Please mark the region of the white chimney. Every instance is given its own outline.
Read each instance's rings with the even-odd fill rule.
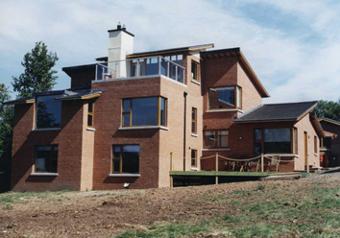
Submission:
[[[108,66],[113,78],[127,77],[126,59],[126,55],[134,53],[133,52],[134,35],[126,30],[125,26],[122,27],[119,23],[117,29],[109,30],[109,34],[108,57]]]

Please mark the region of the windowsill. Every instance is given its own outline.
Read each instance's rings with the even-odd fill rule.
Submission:
[[[212,112],[239,112],[243,113],[244,111],[240,109],[236,108],[231,108],[233,109],[209,109],[205,112],[209,112],[207,113]]]
[[[35,173],[31,173],[30,176],[58,176],[58,173],[51,173],[37,172],[33,172]]]
[[[202,151],[230,151],[230,148],[204,148],[206,149],[202,149]]]
[[[92,127],[87,127],[86,130],[89,131],[96,131],[96,129]]]
[[[136,126],[134,127],[120,127],[119,130],[138,130],[153,129],[159,129],[168,131],[168,127],[160,126]]]
[[[198,137],[198,134],[194,133],[191,133],[191,136],[194,137]]]
[[[107,176],[112,177],[139,177],[142,175],[138,174],[127,173],[117,174],[111,174],[111,173]]]
[[[191,82],[197,85],[201,85],[200,81],[193,79],[192,78]]]
[[[36,128],[32,129],[32,131],[54,131],[61,130],[61,128]]]
[[[199,171],[198,167],[191,167],[191,170],[194,171]]]

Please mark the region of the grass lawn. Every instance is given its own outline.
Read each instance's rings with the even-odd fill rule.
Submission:
[[[130,230],[122,233],[117,237],[122,238],[145,237],[250,237],[340,237],[340,187],[325,187],[317,183],[302,193],[290,194],[285,193],[282,189],[273,187],[269,188],[261,184],[254,189],[250,190],[236,190],[227,196],[210,194],[212,195],[206,198],[215,203],[222,203],[232,208],[230,213],[206,219],[187,222],[162,223],[151,226],[143,230]]]

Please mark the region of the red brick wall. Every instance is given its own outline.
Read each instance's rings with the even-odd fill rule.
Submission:
[[[38,191],[47,190],[70,189],[80,190],[80,174],[82,123],[82,101],[69,101],[62,104],[62,129],[55,131],[42,131],[32,130],[34,122],[34,104],[15,105],[15,111],[16,115],[15,120],[15,126],[13,136],[12,163],[12,177],[11,182],[13,190],[18,191]],[[58,176],[31,176],[32,171],[34,148],[35,145],[44,145],[46,144],[58,144]]]
[[[119,130],[121,123],[121,98],[152,96],[160,96],[160,78],[153,78],[142,80],[138,79],[132,80],[128,80],[112,81],[92,84],[94,88],[100,88],[104,90],[103,95],[96,100],[95,107],[95,126],[96,130],[95,134],[94,159],[93,189],[107,189],[122,188],[125,182],[131,183],[131,188],[145,188],[158,187],[158,169],[159,147],[159,129],[135,130]],[[139,144],[141,149],[140,154],[140,177],[110,177],[112,148],[112,144]]]

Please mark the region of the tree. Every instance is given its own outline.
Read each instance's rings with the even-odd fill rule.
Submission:
[[[13,118],[14,118],[13,107],[11,106],[4,105],[4,102],[10,99],[9,91],[8,90],[4,84],[0,84],[0,159],[5,151],[10,151],[11,145],[12,132]]]
[[[58,58],[56,53],[49,52],[45,43],[41,42],[37,42],[32,50],[24,55],[23,62],[22,60],[21,65],[25,68],[23,73],[18,77],[13,77],[13,81],[12,85],[15,92],[18,92],[18,96],[23,97],[30,97],[36,93],[47,91],[52,89],[55,84],[57,71],[53,70],[53,66],[54,67]]]
[[[325,101],[321,100],[318,104],[315,111],[316,113],[319,118],[327,118],[340,121],[340,100],[339,98],[338,102],[330,101]]]

